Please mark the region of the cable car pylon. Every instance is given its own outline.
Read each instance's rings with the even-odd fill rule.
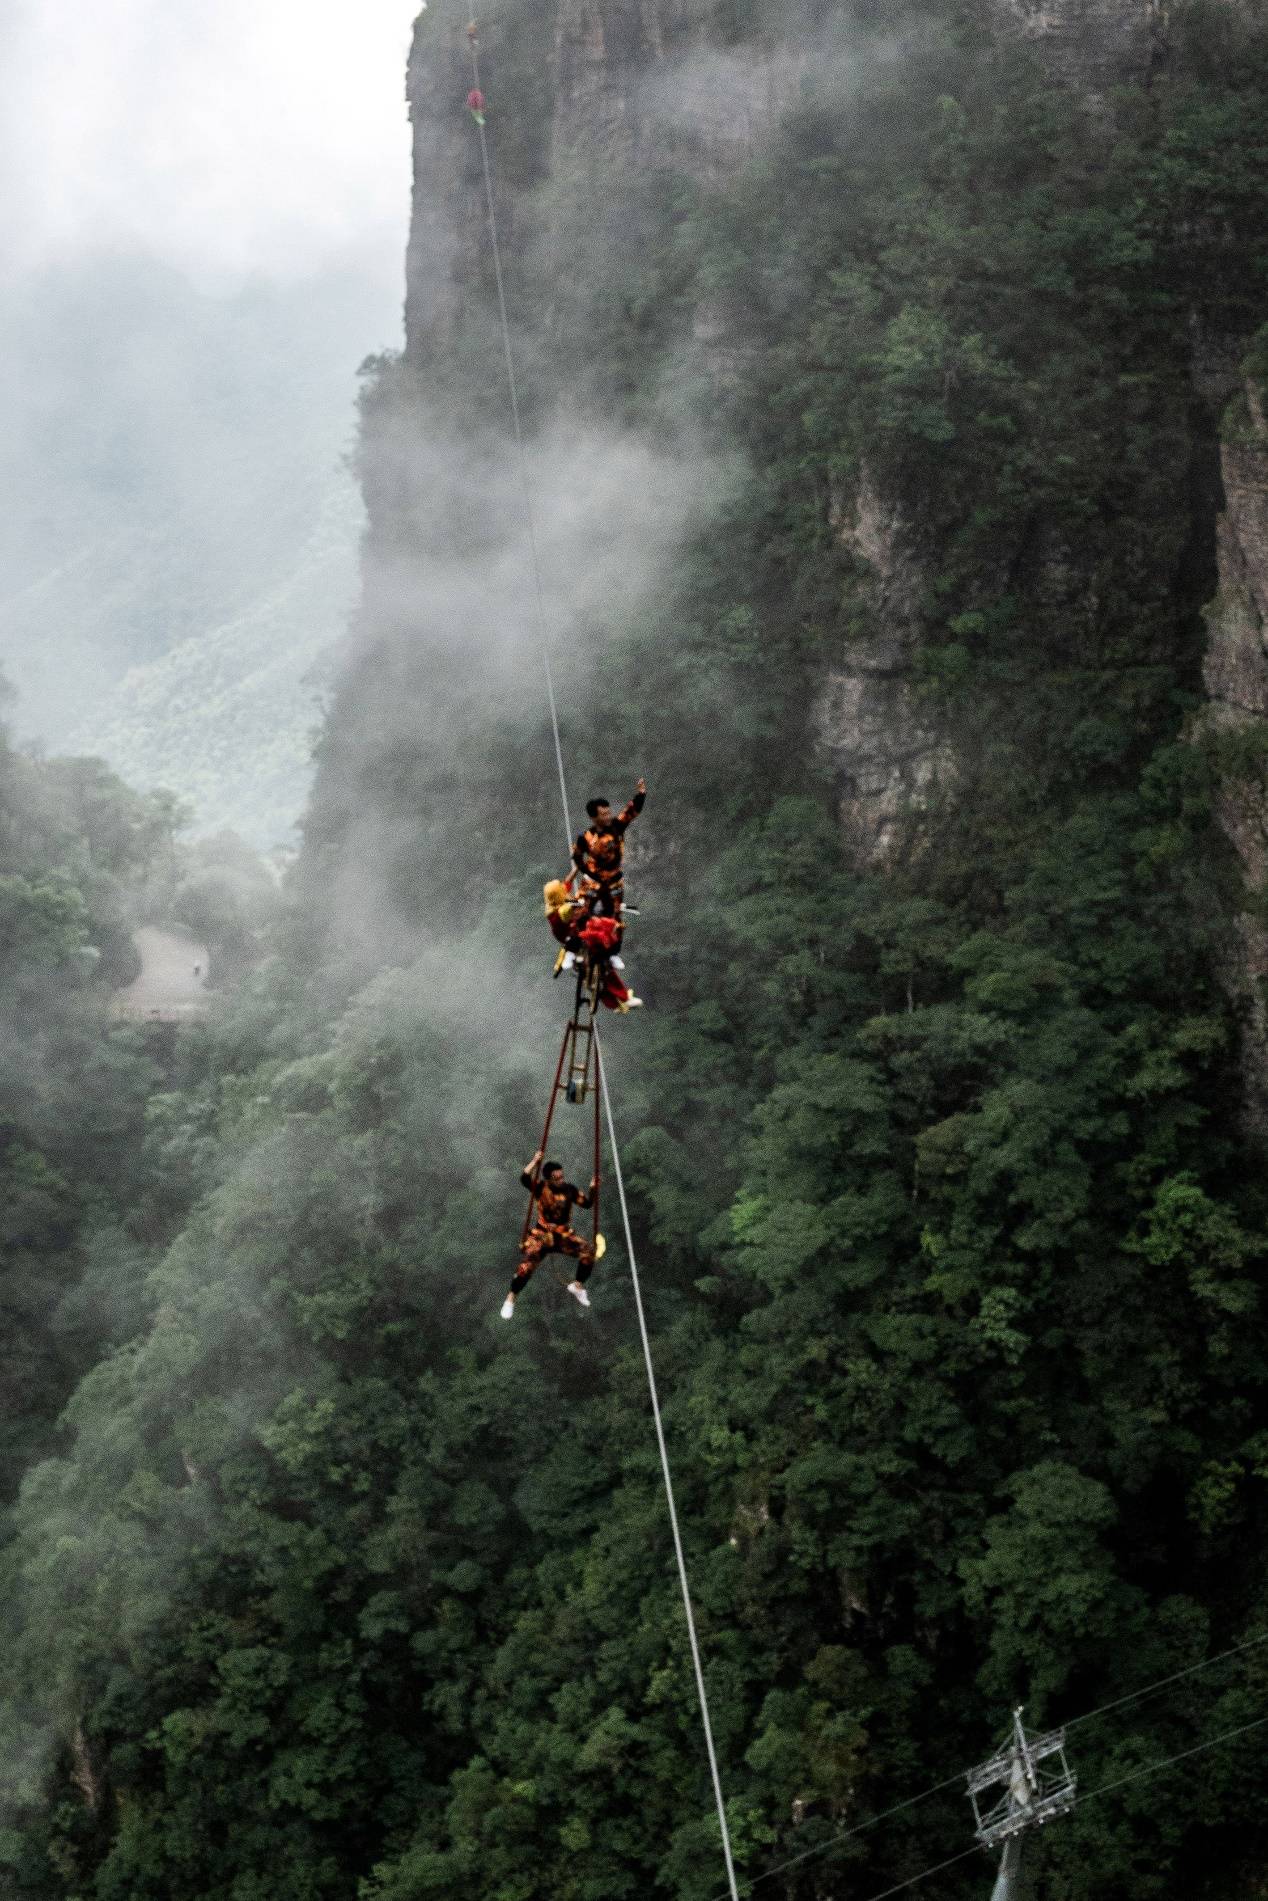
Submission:
[[[991,1759],[968,1773],[966,1792],[973,1806],[977,1839],[985,1849],[1003,1848],[991,1901],[1019,1901],[1019,1879],[1025,1834],[1071,1812],[1075,1806],[1077,1779],[1070,1771],[1065,1755],[1065,1729],[1058,1729],[1029,1739],[1025,1733],[1020,1706],[1014,1711],[1012,1734],[1007,1744]],[[979,1798],[1000,1787],[1004,1793],[985,1808]],[[1042,1769],[1039,1764],[1055,1758],[1058,1766]]]

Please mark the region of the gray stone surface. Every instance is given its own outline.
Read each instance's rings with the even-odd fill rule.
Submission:
[[[554,95],[548,155],[563,204],[570,170],[674,163],[706,177],[727,175],[751,153],[796,95],[804,58],[789,48],[735,58],[709,38],[710,0],[555,0],[550,68]],[[919,554],[895,507],[866,479],[834,504],[833,525],[870,579],[869,638],[857,638],[826,668],[812,716],[812,731],[832,774],[842,827],[860,864],[883,863],[902,824],[955,769],[952,753],[916,700],[910,676]],[[420,25],[407,83],[415,134],[415,195],[408,275],[407,332],[410,350],[423,352],[430,327],[456,318],[466,262],[485,239],[478,149],[460,102],[470,81],[466,42],[456,15],[444,27],[429,13]],[[1268,698],[1268,664],[1264,656],[1265,509],[1258,448],[1245,442],[1224,452],[1229,508],[1220,532],[1221,597],[1213,613],[1208,679],[1215,725],[1263,711]],[[1145,78],[1166,59],[1170,0],[977,0],[990,26],[1032,44],[1053,74],[1094,96],[1113,84]],[[1234,385],[1241,347],[1236,339],[1194,333],[1194,389],[1212,407],[1220,406]],[[740,372],[730,312],[715,300],[694,313],[693,342],[721,383]],[[1264,877],[1261,816],[1246,791],[1229,795],[1224,821],[1245,864]],[[1070,591],[1069,612],[1078,614],[1077,581],[1065,550],[1054,546],[1044,567],[1050,589]],[[481,39],[493,112],[496,108],[497,23]],[[512,230],[517,202],[513,183],[498,180],[503,212]]]
[[[1243,1019],[1242,1062],[1247,1117],[1259,1134],[1268,1135],[1268,935],[1257,900],[1268,898],[1268,790],[1262,761],[1253,765],[1256,748],[1244,743],[1260,733],[1268,716],[1268,421],[1261,392],[1249,381],[1227,414],[1221,460],[1225,505],[1217,527],[1218,592],[1207,612],[1208,642],[1203,675],[1210,702],[1197,726],[1198,734],[1235,743],[1215,800],[1217,817],[1236,854],[1251,903],[1236,919],[1236,938],[1226,961],[1225,980]]]
[[[881,495],[865,470],[854,492],[835,499],[830,516],[839,537],[868,575],[871,636],[856,638],[825,673],[813,714],[812,729],[832,772],[837,811],[852,857],[862,867],[882,864],[897,840],[902,822],[917,815],[933,785],[953,771],[951,751],[919,711],[911,684],[911,660],[916,634],[917,569],[910,532],[899,510]]]
[[[1032,42],[1053,74],[1088,88],[1101,88],[1145,77],[1162,52],[1166,26],[1167,0],[986,0],[989,15],[1007,30]]]

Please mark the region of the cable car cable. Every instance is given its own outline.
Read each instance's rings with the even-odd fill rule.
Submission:
[[[1127,1694],[1073,1719],[1062,1725],[1067,1731],[1108,1712],[1145,1697],[1229,1658],[1268,1643],[1268,1632],[1237,1645],[1152,1684]]]
[[[517,467],[530,554],[537,622],[548,698],[565,829],[567,856],[571,857],[573,838],[550,649],[549,628],[545,607],[536,524],[527,472],[519,403],[497,227],[488,144],[482,117],[475,117],[481,155],[487,212],[506,372],[517,451]],[[468,35],[474,88],[480,90],[478,39]]]
[[[730,1834],[714,1739],[695,1618],[636,1259],[613,1112],[597,1025],[593,1026],[596,1065],[608,1129],[672,1535],[731,1901],[739,1901]],[[527,468],[499,243],[488,145],[484,126],[474,114],[479,139],[488,219],[522,499],[533,575],[534,590],[569,859],[573,844],[568,793],[555,690],[549,655],[549,630],[545,610],[537,533]],[[474,89],[481,91],[477,37],[469,34]]]
[[[1156,1774],[1172,1766],[1268,1724],[1268,1715],[1249,1723],[1223,1732],[1215,1737],[1169,1757],[1145,1765],[1123,1776],[1106,1783],[1078,1798],[1078,1806],[1149,1775]]]
[[[804,1861],[832,1851],[838,1845],[964,1781],[968,1771],[967,1767],[918,1794],[906,1799],[859,1824],[850,1827],[741,1883],[746,1893]],[[1244,1643],[1230,1647],[1214,1656],[1095,1708],[1059,1725],[1067,1731],[1126,1704],[1145,1698],[1175,1683],[1268,1642],[1268,1632]],[[1142,1770],[1081,1796],[1078,1801],[1084,1802],[1146,1772]],[[1220,1736],[1182,1755],[1197,1753],[1228,1737]],[[1181,1758],[1170,1758],[1152,1767],[1160,1769]],[[726,1895],[718,1895],[712,1901],[726,1901]],[[1249,1729],[1260,1727],[1258,1722],[1245,1726]],[[1226,1733],[1233,1736],[1244,1732],[1238,1730]]]

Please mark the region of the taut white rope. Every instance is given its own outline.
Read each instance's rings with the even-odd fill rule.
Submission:
[[[707,1693],[643,1301],[610,1096],[596,1024],[594,1032],[596,1059],[609,1135],[673,1541],[731,1900],[739,1901],[730,1837],[707,1697]],[[549,655],[549,629],[545,610],[537,535],[527,470],[497,228],[486,128],[477,119],[489,228],[522,497],[531,561],[537,614],[569,857],[573,842],[567,786],[556,699]],[[473,36],[470,45],[474,88],[480,90],[478,48]]]

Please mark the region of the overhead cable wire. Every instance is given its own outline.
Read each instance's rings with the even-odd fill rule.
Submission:
[[[1061,1726],[1068,1731],[1097,1717],[1140,1700],[1229,1658],[1268,1643],[1268,1632],[1225,1650],[1147,1686],[1127,1694],[1070,1720]]]
[[[1146,1765],[1079,1798],[1078,1806],[1145,1776],[1157,1774],[1179,1763],[1236,1738],[1268,1725],[1268,1715],[1253,1722],[1228,1731],[1190,1749]],[[972,1856],[983,1852],[979,1844],[975,1843],[957,1854],[902,1881],[866,1897],[866,1901],[890,1901],[893,1897]]]
[[[1215,1737],[1169,1757],[1152,1762],[1078,1797],[1078,1808],[1099,1797],[1144,1777],[1157,1774],[1168,1768],[1227,1742],[1268,1725],[1268,1715],[1249,1723],[1226,1731]]]
[[[608,1082],[596,1024],[593,1030],[597,1068],[605,1111],[638,1320],[699,1705],[731,1900],[739,1901],[731,1841],[715,1745],[701,1655],[639,1276]],[[487,211],[521,491],[530,552],[536,606],[568,852],[573,843],[565,767],[549,648],[549,628],[545,607],[535,518],[529,482],[500,252],[488,144],[481,118],[473,113],[479,137]],[[469,36],[474,90],[480,92],[478,44],[474,35]]]
[[[863,1822],[833,1835],[828,1841],[817,1844],[765,1870],[759,1875],[741,1882],[742,1889],[748,1893],[769,1880],[808,1860],[831,1851],[845,1842],[866,1832],[903,1811],[914,1807],[964,1780],[966,1771],[959,1771],[941,1783],[902,1801]],[[718,1895],[713,1901],[726,1901],[725,1895]]]
[[[537,622],[546,685],[565,828],[566,852],[571,855],[573,837],[550,648],[549,625],[545,606],[536,523],[528,477],[498,235],[488,145],[482,114],[473,114],[479,140],[490,238],[505,364],[517,452],[517,467],[530,554]],[[473,84],[477,94],[480,90],[478,43],[474,37],[469,37]]]
[[[902,1882],[866,1897],[866,1901],[889,1901],[889,1897],[896,1895],[922,1882],[971,1856],[979,1855],[982,1851],[978,1844],[974,1842],[972,1846],[941,1862],[926,1869]]]
[[[747,1893],[787,1870],[817,1856],[832,1852],[836,1847],[902,1812],[918,1805],[963,1781],[969,1772],[967,1767],[916,1795],[909,1797],[863,1822],[846,1829],[741,1883],[742,1890]],[[1086,1712],[1060,1725],[1066,1731],[1128,1704],[1145,1698],[1186,1678],[1268,1642],[1268,1632],[1256,1637]],[[1116,1781],[1078,1799],[1083,1802],[1122,1784]],[[1185,1754],[1196,1753],[1228,1738],[1222,1737]],[[1121,1780],[1130,1781],[1146,1771],[1139,1771]],[[718,1895],[713,1901],[726,1901],[725,1895]],[[1172,1758],[1154,1768],[1168,1766]],[[1251,1729],[1258,1727],[1257,1723],[1246,1726]]]
[[[911,1888],[971,1856],[980,1855],[982,1851],[980,1845],[976,1843],[941,1862],[925,1869],[901,1882],[866,1897],[864,1901],[887,1901],[892,1897]],[[756,1884],[742,1884],[746,1889]]]

